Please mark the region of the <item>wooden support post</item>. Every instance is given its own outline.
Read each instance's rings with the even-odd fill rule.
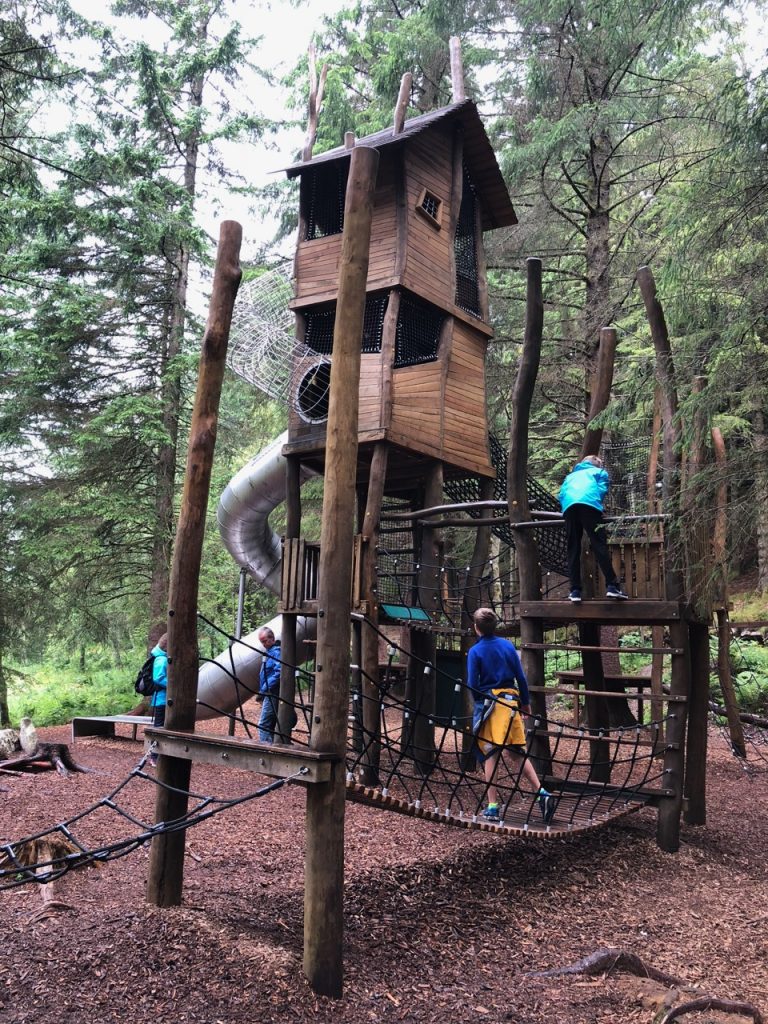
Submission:
[[[467,575],[461,617],[462,633],[461,642],[462,670],[466,684],[466,658],[469,650],[476,638],[474,633],[473,622],[473,614],[481,605],[480,597],[483,572],[489,557],[491,534],[491,525],[477,527],[475,541]],[[475,740],[469,731],[463,731],[461,735],[461,766],[466,771],[474,760],[471,750]],[[482,478],[479,484],[479,498],[480,502],[493,500],[495,481],[489,478]],[[462,704],[461,713],[471,724],[473,712],[473,701],[471,691],[466,687],[462,692]]]
[[[290,744],[291,734],[296,694],[296,667],[299,661],[297,638],[297,615],[283,615],[281,626],[281,650],[280,699],[278,705],[278,717],[275,739],[276,744]],[[290,455],[286,456],[286,512],[285,539],[294,539],[300,536],[301,512],[301,462],[299,456]]]
[[[512,411],[507,476],[507,489],[510,523],[523,522],[530,519],[527,491],[528,441],[530,411],[540,361],[543,332],[542,264],[538,258],[528,258],[526,262],[527,275],[526,316],[523,347],[511,402]],[[541,599],[541,571],[537,544],[532,530],[516,530],[514,537],[520,581],[520,601],[536,601]],[[542,647],[543,627],[541,619],[525,617],[521,619],[522,662],[529,685],[543,688],[545,680],[545,655]],[[537,733],[530,746],[530,752],[538,773],[542,776],[551,770],[551,755],[548,738]],[[532,698],[532,711],[546,726],[547,712],[544,693],[533,693]]]
[[[174,548],[169,594],[168,663],[168,699],[165,725],[168,729],[194,730],[198,673],[197,613],[199,574],[218,418],[219,405],[233,308],[241,277],[239,257],[243,229],[235,221],[224,221],[221,226],[208,318],[203,339],[191,425],[184,486]],[[156,836],[151,843],[147,889],[147,901],[157,906],[180,905],[182,897],[185,833],[181,830]],[[191,763],[188,759],[160,756],[158,766],[159,785],[156,796],[155,822],[167,822],[183,817],[187,810]]]
[[[351,579],[354,526],[360,365],[374,191],[379,159],[378,150],[360,146],[351,151],[345,206],[337,304],[332,357],[319,575],[316,680],[310,749],[341,755],[341,761],[332,767],[330,782],[308,787],[307,794],[303,969],[314,992],[340,999],[343,989],[343,916],[345,759],[349,694]]]
[[[691,672],[691,686],[685,776],[686,809],[683,816],[689,824],[702,825],[706,823],[706,777],[710,682],[709,673],[709,629],[706,623],[691,623],[690,628]]]
[[[672,790],[672,796],[662,798],[659,803],[657,827],[657,845],[666,852],[676,852],[679,847],[680,823],[683,795],[687,710],[687,703],[672,703],[669,715],[664,760],[663,788]],[[670,691],[672,696],[684,696],[690,699],[690,649],[688,623],[678,621],[670,624],[671,658],[671,680]]]
[[[361,640],[362,684],[362,713],[364,748],[359,781],[364,785],[375,786],[379,783],[380,737],[379,641],[379,636],[375,628],[379,622],[376,566],[381,510],[384,494],[389,449],[386,443],[380,442],[375,446],[371,462],[365,508],[361,532],[363,541],[362,597],[367,606],[367,617],[371,622],[363,625]]]
[[[584,696],[586,719],[590,734],[590,781],[609,782],[611,777],[610,748],[608,741],[599,734],[609,728],[609,720],[608,698],[593,694]],[[590,688],[594,691],[605,690],[605,684],[600,646],[600,627],[596,622],[580,621],[578,625],[579,642],[584,648],[581,653],[585,689]],[[585,686],[588,679],[589,687]]]
[[[431,772],[436,758],[434,717],[436,710],[436,648],[434,634],[421,630],[411,630],[410,645],[411,656],[407,676],[407,699],[415,714],[411,736],[411,755],[419,770],[426,775]],[[419,566],[416,597],[419,605],[428,612],[436,610],[439,578],[436,530],[431,526],[423,526],[415,531],[419,538],[418,555]],[[430,506],[441,503],[443,494],[443,463],[435,462],[426,470],[423,496],[425,505]]]

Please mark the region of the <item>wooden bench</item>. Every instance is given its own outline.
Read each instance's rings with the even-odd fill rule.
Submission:
[[[116,737],[115,724],[126,724],[132,727],[132,740],[136,740],[138,728],[143,728],[152,724],[153,718],[149,716],[123,715],[115,715],[111,716],[85,716],[73,718],[71,724],[71,733],[73,743],[78,737],[87,736],[110,737]]]

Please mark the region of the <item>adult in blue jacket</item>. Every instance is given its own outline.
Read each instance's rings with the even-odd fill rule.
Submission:
[[[621,589],[618,578],[612,565],[606,539],[603,518],[604,500],[610,485],[609,477],[599,457],[590,455],[578,462],[564,480],[559,493],[559,499],[566,525],[567,552],[570,587],[569,600],[575,603],[581,602],[581,549],[582,533],[586,532],[607,585],[606,596],[613,599],[626,599],[627,595]]]
[[[160,728],[164,727],[167,701],[168,667],[167,642],[167,632],[158,639],[155,646],[150,653],[155,658],[152,667],[154,690],[150,700],[153,717],[153,726]],[[157,753],[152,751],[150,755],[150,763],[154,765],[157,761]]]
[[[258,724],[259,740],[264,743],[273,744],[278,714],[281,667],[280,655],[281,651],[280,642],[269,627],[264,627],[258,631],[258,638],[265,650],[260,671],[259,693],[263,698],[262,709]]]

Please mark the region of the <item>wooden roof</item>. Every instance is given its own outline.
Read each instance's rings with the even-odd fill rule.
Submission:
[[[357,140],[355,145],[379,149],[392,145],[404,145],[413,137],[448,121],[458,122],[464,134],[464,156],[471,178],[480,198],[483,215],[483,229],[487,230],[514,225],[517,220],[508,191],[475,103],[470,99],[405,121],[403,130],[395,135],[392,126]],[[310,161],[302,161],[283,168],[289,178],[302,174],[306,170],[321,163],[350,158],[352,150],[342,146],[313,157]]]

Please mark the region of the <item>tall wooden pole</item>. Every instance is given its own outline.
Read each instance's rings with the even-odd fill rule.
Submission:
[[[204,335],[190,432],[189,447],[181,506],[176,535],[169,592],[167,729],[194,730],[198,671],[197,615],[199,573],[217,428],[219,405],[233,308],[241,277],[239,257],[243,229],[236,221],[224,221],[221,226],[208,318]],[[180,905],[182,896],[185,831],[160,835],[153,839],[150,853],[147,900],[158,906]],[[187,812],[191,764],[188,760],[161,755],[158,765],[158,780],[165,785],[157,787],[155,822],[173,821]]]
[[[540,361],[543,335],[542,263],[538,258],[528,258],[526,262],[527,277],[526,314],[523,348],[513,392],[507,476],[507,490],[511,526],[530,519],[527,491],[527,477],[530,410]],[[541,600],[541,572],[537,545],[532,530],[515,530],[514,537],[520,581],[520,602]],[[522,617],[521,622],[521,641],[531,647],[524,647],[521,657],[528,682],[533,686],[544,686],[544,670],[543,631],[540,619]],[[539,773],[548,770],[550,759],[548,739],[536,736],[531,749]],[[546,706],[544,693],[533,693],[532,710],[546,723]]]
[[[367,622],[362,625],[361,646],[362,680],[361,689],[364,750],[359,781],[365,785],[374,786],[378,784],[379,776],[381,723],[380,719],[379,658],[379,635],[374,627],[378,625],[379,617],[376,569],[381,507],[383,501],[389,450],[386,443],[380,442],[375,446],[370,468],[365,509],[362,525],[362,574],[361,587],[363,599],[367,606]]]
[[[679,533],[680,493],[680,455],[676,384],[669,336],[662,306],[657,296],[654,277],[649,267],[645,266],[638,269],[637,278],[647,314],[656,356],[656,378],[660,393],[663,442],[663,511],[671,516],[672,526],[667,536],[666,561],[666,587],[668,600],[680,602],[684,597],[683,574],[680,556]],[[686,703],[675,703],[670,713],[664,759],[665,783],[674,795],[660,801],[657,828],[657,843],[664,851],[673,852],[679,848],[680,816],[683,794],[687,712]],[[671,644],[679,653],[673,654],[671,660],[671,688],[673,694],[690,698],[690,682],[691,676],[689,632],[687,623],[681,621],[670,625]]]
[[[379,159],[378,150],[357,146],[351,153],[346,197],[333,350],[326,446],[325,475],[319,575],[316,680],[310,749],[339,755],[340,761],[333,767],[330,782],[308,788],[306,824],[306,870],[304,916],[304,971],[315,993],[341,998],[343,986],[343,916],[345,755],[348,713],[351,622],[351,577],[355,511],[360,360],[375,182]]]

